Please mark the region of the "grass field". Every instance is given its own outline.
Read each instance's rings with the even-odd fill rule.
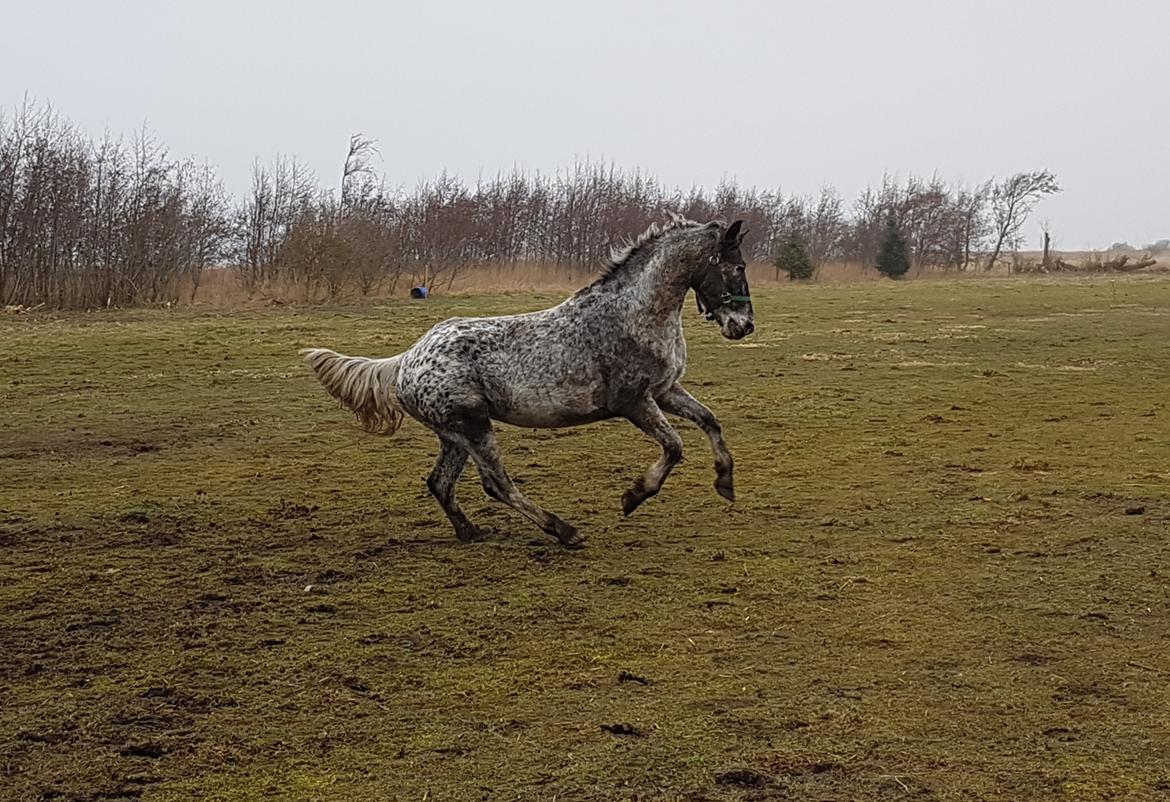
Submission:
[[[586,550],[565,552],[511,511],[485,498],[471,470],[460,485],[464,509],[495,532],[486,543],[459,545],[424,486],[436,443],[414,423],[390,439],[364,436],[300,366],[296,349],[317,344],[365,355],[395,354],[441,317],[538,309],[555,296],[455,298],[361,308],[216,314],[147,312],[0,318],[0,789],[3,800],[602,800],[1150,800],[1170,795],[1170,281],[1096,279],[1073,281],[941,281],[777,288],[757,293],[757,335],[734,345],[688,314],[691,390],[721,416],[737,461],[738,503],[717,498],[705,438],[686,427],[687,458],[660,495],[624,521],[619,495],[656,455],[656,447],[623,422],[546,432],[504,429],[508,463],[529,494],[588,534]]]

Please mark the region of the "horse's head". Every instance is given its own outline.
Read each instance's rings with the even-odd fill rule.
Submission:
[[[737,340],[751,334],[754,329],[753,312],[746,274],[746,263],[740,247],[746,231],[742,231],[742,219],[726,227],[719,225],[714,226],[715,239],[712,245],[704,249],[693,277],[692,284],[699,310],[707,319],[717,321],[724,337]]]

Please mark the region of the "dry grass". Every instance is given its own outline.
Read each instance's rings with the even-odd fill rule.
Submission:
[[[445,279],[439,282],[436,291],[441,294],[456,295],[502,294],[528,292],[571,292],[588,278],[580,271],[554,265],[508,264],[480,266],[462,271],[450,283]],[[312,305],[329,301],[324,291],[308,293],[303,285],[285,280],[271,281],[252,289],[248,288],[235,269],[206,270],[196,293],[187,285],[179,294],[184,304],[217,309],[250,309],[289,304]],[[397,283],[392,293],[388,287],[376,290],[363,299],[357,288],[351,288],[332,302],[368,302],[406,298],[412,285],[409,276],[404,276]]]
[[[387,287],[363,298],[355,287],[345,291],[339,299],[329,299],[323,290],[307,294],[304,286],[290,281],[273,281],[253,289],[248,288],[234,269],[213,269],[205,272],[198,290],[194,293],[190,285],[180,289],[181,304],[206,309],[255,309],[278,305],[313,305],[325,303],[365,303],[407,298],[411,284],[409,277],[402,277],[391,293]],[[543,292],[570,293],[589,280],[589,274],[579,269],[562,266],[523,263],[479,266],[461,271],[452,281],[437,281],[436,293],[460,296]],[[823,265],[818,271],[815,283],[834,284],[882,281],[882,277],[875,269],[865,269],[860,265],[834,262]],[[975,271],[965,274],[934,268],[917,268],[910,273],[909,279],[952,279],[959,275],[968,278],[990,278],[1007,276],[1006,262],[994,271]],[[790,284],[784,275],[777,277],[775,269],[768,264],[753,264],[750,269],[751,284],[761,287],[780,286]]]
[[[0,786],[4,800],[766,800],[1156,800],[1170,789],[1169,633],[1170,281],[1086,280],[881,282],[758,289],[758,334],[736,345],[688,317],[692,364],[686,383],[721,414],[737,458],[740,500],[731,508],[715,496],[704,437],[685,429],[687,457],[660,495],[627,521],[618,514],[619,495],[656,452],[621,422],[547,433],[506,428],[501,437],[512,470],[529,492],[591,536],[585,551],[566,553],[466,480],[459,491],[467,512],[496,531],[484,544],[459,545],[423,486],[435,443],[415,424],[390,439],[362,436],[298,364],[297,349],[321,344],[372,355],[396,353],[440,317],[538,309],[557,295],[460,297],[344,308],[213,313],[146,311],[0,319]]]

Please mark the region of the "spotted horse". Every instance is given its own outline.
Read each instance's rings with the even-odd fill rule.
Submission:
[[[350,357],[322,348],[302,350],[305,361],[329,393],[354,412],[366,431],[394,433],[408,415],[429,428],[439,439],[439,453],[427,484],[463,542],[482,537],[456,500],[456,484],[469,458],[474,461],[487,495],[516,509],[568,548],[582,547],[585,538],[577,529],[521,493],[504,467],[492,422],[535,428],[574,426],[623,417],[660,445],[663,454],[622,496],[622,510],[627,516],[658,491],[683,454],[683,443],[665,415],[692,421],[706,433],[714,455],[717,493],[734,501],[733,462],[717,417],[680,384],[688,357],[681,316],[688,291],[694,291],[700,314],[718,323],[723,336],[734,341],[753,333],[753,312],[742,251],[743,221],[699,223],[674,215],[664,225],[654,225],[611,257],[600,277],[555,307],[525,314],[480,318],[457,318],[438,323],[403,353],[386,358]]]

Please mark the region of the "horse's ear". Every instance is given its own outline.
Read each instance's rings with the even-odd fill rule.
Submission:
[[[728,227],[724,233],[720,246],[721,250],[726,252],[739,247],[743,239],[747,232],[742,228],[743,220],[737,220]]]

